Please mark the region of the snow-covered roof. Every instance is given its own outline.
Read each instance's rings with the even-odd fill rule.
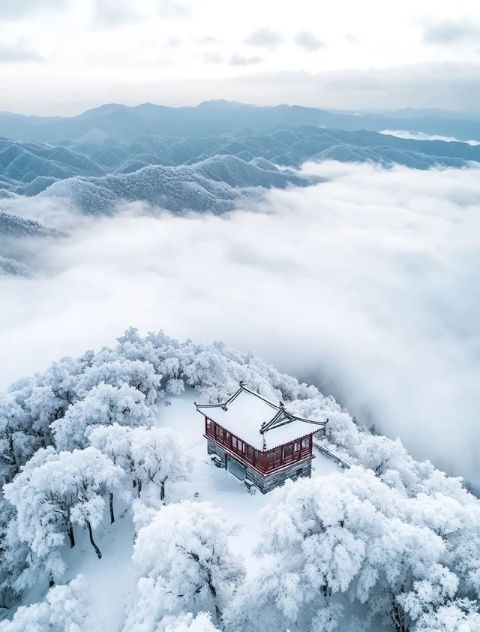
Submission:
[[[195,404],[198,411],[258,450],[268,450],[313,433],[324,427],[327,421],[314,421],[297,416],[287,410],[282,402],[276,404],[244,386],[241,382],[240,387],[226,402],[215,404]]]

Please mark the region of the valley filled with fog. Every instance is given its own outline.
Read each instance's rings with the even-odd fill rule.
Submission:
[[[206,342],[221,340],[244,351],[250,350],[282,369],[319,386],[324,393],[333,394],[360,422],[394,438],[399,436],[416,458],[431,458],[435,464],[478,485],[478,410],[480,402],[479,332],[480,300],[477,273],[479,263],[480,219],[479,166],[435,167],[425,170],[368,163],[324,161],[306,163],[282,188],[265,189],[261,195],[242,195],[220,214],[185,212],[179,215],[144,201],[119,203],[112,214],[93,216],[76,207],[75,199],[56,196],[9,196],[2,201],[2,210],[11,216],[37,221],[42,226],[55,227],[56,234],[21,238],[21,253],[33,273],[0,275],[2,306],[0,313],[0,387],[43,368],[58,357],[109,344],[131,324],[143,331],[163,329],[172,336]]]

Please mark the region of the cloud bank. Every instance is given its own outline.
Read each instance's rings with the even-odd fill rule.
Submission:
[[[268,28],[260,28],[251,33],[247,38],[245,42],[250,45],[256,47],[271,49],[277,48],[284,40],[283,35],[279,33]]]
[[[233,66],[247,66],[261,63],[263,61],[261,57],[256,55],[243,55],[238,53],[234,53],[229,60],[229,64]]]
[[[43,61],[45,60],[22,39],[19,39],[11,43],[4,43],[0,44],[0,63],[12,63],[35,61]]]
[[[458,18],[456,19],[447,19],[439,21],[434,21],[430,20],[425,23],[423,32],[424,40],[429,43],[444,45],[458,44],[464,42],[478,42],[478,38],[480,34],[480,23],[470,18]]]
[[[136,22],[142,19],[141,14],[136,11],[131,5],[132,4],[124,1],[126,0],[95,0],[93,7],[94,9],[94,20],[103,26],[119,26]]]
[[[294,42],[303,49],[308,52],[315,52],[319,50],[323,46],[323,42],[317,37],[312,33],[308,31],[302,31],[298,32],[294,38]]]
[[[3,0],[0,4],[0,17],[7,20],[15,20],[23,18],[25,16],[29,16],[34,13],[48,9],[56,10],[65,8],[68,4],[68,0],[43,0],[40,2],[37,0]]]
[[[0,386],[44,366],[57,357],[109,343],[130,324],[145,330],[165,329],[171,335],[207,341],[214,339],[257,352],[283,369],[313,381],[338,397],[364,423],[373,424],[391,436],[400,436],[416,456],[432,458],[440,465],[479,482],[480,334],[480,298],[478,274],[480,263],[480,169],[413,171],[403,168],[385,170],[374,166],[324,163],[306,168],[329,178],[328,182],[302,190],[272,191],[261,204],[222,216],[162,217],[138,216],[133,208],[120,217],[79,223],[70,238],[42,246],[37,255],[38,277],[33,279],[1,278],[0,345],[2,352]],[[42,219],[53,212],[43,200]],[[35,216],[34,205],[25,211]],[[64,226],[72,226],[69,214]]]
[[[422,140],[437,140],[447,142],[463,142],[469,144],[473,146],[480,145],[480,141],[472,139],[468,140],[461,140],[455,137],[449,136],[427,134],[423,132],[413,132],[405,130],[390,130],[382,130],[380,133],[387,135],[394,136],[405,139]]]
[[[237,77],[201,78],[193,75],[186,79],[159,77],[153,83],[149,77],[109,76],[108,81],[90,74],[82,76],[84,89],[80,95],[76,92],[78,76],[64,78],[62,94],[45,90],[44,74],[29,75],[29,82],[15,83],[15,78],[0,75],[0,88],[3,100],[3,110],[27,113],[73,115],[106,102],[136,105],[142,102],[155,102],[170,106],[193,105],[214,98],[244,102],[247,95],[254,95],[252,99],[256,105],[277,105],[281,103],[346,110],[377,111],[411,108],[442,109],[460,112],[476,120],[480,106],[480,64],[476,63],[443,63],[377,68],[313,72],[296,71],[258,72],[258,66],[254,65]],[[268,50],[264,48],[263,59],[268,62]],[[227,66],[231,58],[227,56],[223,59]],[[211,63],[201,55],[204,63]]]

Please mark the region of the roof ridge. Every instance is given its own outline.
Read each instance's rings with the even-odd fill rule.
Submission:
[[[297,415],[287,410],[282,399],[278,405],[257,392],[256,392],[245,386],[244,381],[239,381],[239,387],[235,393],[224,402],[220,402],[216,404],[200,404],[194,403],[198,412],[201,412],[200,409],[211,408],[220,408],[227,412],[229,403],[230,404],[244,391],[260,399],[277,411],[273,417],[268,421],[263,423],[259,429],[260,435],[264,433],[296,420],[324,427],[328,423],[328,418],[324,421],[318,421],[305,418]]]

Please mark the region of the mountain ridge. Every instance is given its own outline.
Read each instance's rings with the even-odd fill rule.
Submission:
[[[314,126],[303,126],[257,132],[248,128],[217,136],[190,137],[163,137],[151,135],[139,136],[132,140],[120,140],[101,135],[84,136],[78,141],[67,140],[55,145],[38,141],[14,141],[0,137],[0,198],[15,195],[35,196],[58,181],[76,177],[91,177],[100,178],[110,175],[129,174],[152,165],[169,166],[193,165],[220,155],[225,163],[229,155],[248,163],[261,159],[271,173],[276,171],[275,165],[297,168],[306,161],[333,159],[345,162],[375,162],[387,167],[397,164],[422,169],[438,166],[463,167],[471,161],[480,162],[480,146],[472,146],[467,143],[408,139],[369,131],[351,131],[327,129]],[[239,161],[235,186],[242,186],[240,174],[245,172]],[[260,180],[259,186],[266,184]],[[229,178],[233,177],[231,168]]]
[[[105,104],[71,117],[27,115],[0,111],[0,135],[19,140],[59,141],[66,138],[77,139],[92,129],[92,123],[112,137],[120,139],[134,138],[144,133],[165,136],[182,135],[187,136],[223,134],[242,127],[251,127],[263,130],[280,126],[299,126],[307,124],[347,130],[367,130],[398,129],[457,137],[462,140],[480,139],[480,120],[467,120],[454,114],[433,114],[429,111],[379,113],[339,111],[295,105],[282,104],[273,106],[259,106],[232,101],[217,100],[203,102],[195,106],[182,106],[174,107],[147,103],[131,106],[120,104]]]

